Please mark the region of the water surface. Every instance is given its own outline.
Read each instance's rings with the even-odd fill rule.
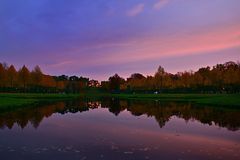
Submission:
[[[144,159],[195,159],[207,159],[211,160],[218,159],[240,159],[239,149],[240,151],[240,111],[236,109],[204,106],[198,106],[188,103],[164,103],[157,101],[128,101],[112,99],[103,99],[98,101],[82,100],[55,103],[36,106],[30,106],[17,110],[13,110],[5,111],[0,114],[0,150],[1,160],[17,159],[37,159],[58,159],[62,160],[69,159],[73,160],[78,159],[82,160],[86,159],[135,159],[139,160]]]

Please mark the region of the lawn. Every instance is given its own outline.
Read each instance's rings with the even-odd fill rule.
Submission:
[[[30,105],[42,102],[49,102],[60,101],[69,99],[73,99],[79,97],[79,95],[73,94],[19,94],[15,94],[7,93],[9,94],[3,93],[1,93],[0,96],[0,109],[9,108],[7,107],[16,108],[22,106]]]

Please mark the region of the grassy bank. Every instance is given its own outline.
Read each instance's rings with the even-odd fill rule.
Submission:
[[[1,108],[12,107],[17,107],[25,105],[29,105],[41,102],[50,102],[59,101],[77,98],[81,97],[84,98],[93,98],[91,99],[104,97],[113,98],[125,99],[146,100],[170,101],[179,102],[191,102],[202,105],[208,105],[233,106],[240,107],[240,94],[118,94],[96,93],[92,93],[90,94],[0,94],[0,110]]]
[[[79,95],[73,94],[10,94],[12,93],[7,94],[3,93],[4,94],[0,94],[0,109],[8,108],[9,107],[13,108],[14,107],[18,108],[17,107],[29,105],[44,102],[51,102],[64,100],[73,99],[79,97]]]

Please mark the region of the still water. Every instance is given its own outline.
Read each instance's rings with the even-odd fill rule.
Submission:
[[[165,159],[172,159],[176,160],[185,159],[189,160],[206,159],[213,160],[215,159],[240,160],[240,109],[200,106],[196,106],[189,103],[164,103],[156,101],[128,101],[112,99],[103,99],[98,101],[82,100],[64,102],[60,102],[53,104],[47,104],[15,110],[1,111],[0,118],[0,159],[3,160],[43,160],[53,159],[62,160],[72,160],[77,159],[81,160],[96,159],[122,160],[123,159],[152,159],[156,160]]]

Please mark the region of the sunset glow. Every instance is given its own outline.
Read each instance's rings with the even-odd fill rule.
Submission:
[[[190,70],[194,70],[201,66],[212,65],[229,61],[238,61],[240,56],[240,12],[239,8],[240,4],[239,0],[207,0],[197,1],[175,0],[151,0],[147,1],[143,0],[123,1],[80,1],[74,0],[70,2],[62,1],[49,1],[43,0],[38,2],[29,0],[23,3],[17,0],[2,0],[0,4],[0,60],[20,67],[25,64],[31,68],[36,64],[40,65],[44,72],[54,75],[64,74],[71,75],[82,75],[101,80],[103,80],[115,73],[119,73],[121,76],[126,77],[135,72],[141,72],[148,75],[154,73],[158,65],[162,65],[168,71],[174,73],[178,71]]]

